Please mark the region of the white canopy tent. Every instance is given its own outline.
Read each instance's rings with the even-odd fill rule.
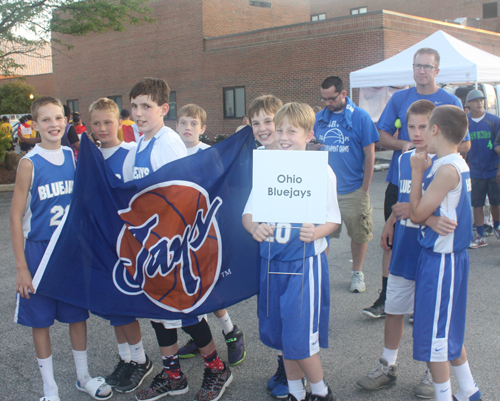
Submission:
[[[500,82],[500,58],[457,39],[442,31],[438,31],[420,42],[392,57],[369,67],[350,73],[350,85],[352,98],[352,88],[377,87],[414,85],[412,64],[415,52],[420,48],[427,47],[437,50],[441,56],[440,71],[436,79],[436,83],[457,83]]]

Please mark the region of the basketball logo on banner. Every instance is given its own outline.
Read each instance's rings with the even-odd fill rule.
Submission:
[[[189,312],[200,306],[209,295],[216,284],[220,271],[222,250],[221,237],[215,216],[222,203],[221,197],[216,197],[211,203],[207,191],[193,183],[185,181],[169,181],[145,189],[132,198],[127,209],[118,211],[124,225],[118,237],[116,248],[120,261],[115,265],[113,273],[114,284],[121,292],[131,295],[145,294],[155,304],[167,310],[175,312]]]

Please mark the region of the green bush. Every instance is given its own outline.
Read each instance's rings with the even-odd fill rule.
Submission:
[[[0,139],[0,161],[3,162],[4,160],[6,151],[10,150],[12,145],[12,140],[8,137],[4,137]]]

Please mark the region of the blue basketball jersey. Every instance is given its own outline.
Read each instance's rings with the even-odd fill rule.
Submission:
[[[140,151],[141,145],[144,140],[144,136],[142,136],[138,144],[135,157],[133,171],[133,179],[139,179],[144,177],[148,175],[154,171],[151,161],[151,155],[155,141],[156,141],[157,137],[153,137],[142,151]]]
[[[46,150],[38,145],[29,153],[23,157],[30,160],[33,165],[33,170],[31,187],[29,192],[23,219],[23,229],[24,237],[33,241],[48,241],[61,221],[69,205],[73,189],[75,166],[73,154],[70,148],[62,147],[56,151]]]
[[[124,162],[130,150],[136,146],[135,143],[122,142],[122,143],[113,149],[100,149],[105,159],[107,164],[116,177],[123,181],[123,168]],[[107,154],[109,150],[113,151],[111,154]]]
[[[389,270],[394,275],[403,277],[409,280],[415,280],[417,262],[421,251],[421,247],[418,241],[418,237],[420,225],[413,224],[409,218],[396,221],[392,254]],[[409,203],[411,189],[412,171],[410,162],[410,158],[415,154],[415,150],[403,153],[400,157],[398,165],[399,175],[398,202],[405,203]],[[423,174],[427,177],[431,167]],[[435,155],[432,160],[435,160]]]
[[[468,166],[461,156],[457,153],[448,155],[439,159],[435,160],[428,175],[424,175],[423,188],[424,193],[432,181],[439,167],[448,164],[453,165],[456,169],[460,176],[460,181],[457,187],[449,192],[445,197],[433,215],[440,216],[445,216],[458,223],[454,232],[445,236],[442,236],[433,231],[430,227],[422,226],[419,236],[419,242],[423,248],[430,250],[437,253],[456,253],[467,249],[473,236],[472,229],[472,222],[471,201],[470,197],[471,185],[470,174]]]

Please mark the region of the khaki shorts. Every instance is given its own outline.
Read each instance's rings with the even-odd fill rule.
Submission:
[[[345,225],[346,225],[349,237],[357,243],[362,244],[367,243],[372,240],[373,223],[371,215],[372,215],[372,208],[370,205],[370,197],[360,188],[350,193],[338,195],[338,202],[342,220]],[[336,231],[329,236],[332,238],[339,238],[342,230],[342,224]]]

